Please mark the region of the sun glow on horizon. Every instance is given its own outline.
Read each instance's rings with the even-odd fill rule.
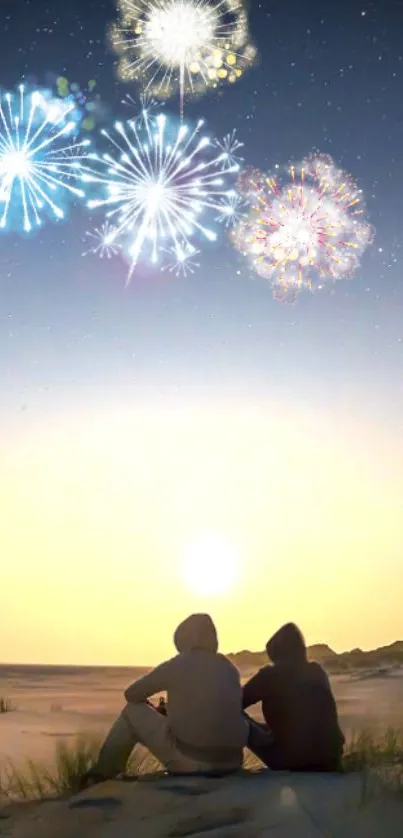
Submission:
[[[330,411],[275,400],[256,403],[182,403],[176,396],[153,402],[147,394],[142,403],[91,398],[91,405],[70,411],[62,406],[51,415],[33,411],[28,431],[25,411],[8,427],[2,420],[0,487],[0,550],[4,558],[1,582],[5,591],[0,616],[3,661],[89,664],[152,665],[173,654],[172,637],[178,623],[193,611],[208,611],[216,622],[221,650],[262,649],[270,633],[290,619],[300,624],[308,643],[325,642],[339,650],[359,645],[368,649],[392,642],[401,635],[401,589],[390,581],[400,579],[403,542],[401,522],[401,478],[403,466],[399,429],[380,427],[358,413]],[[377,602],[377,620],[373,619],[373,602]]]

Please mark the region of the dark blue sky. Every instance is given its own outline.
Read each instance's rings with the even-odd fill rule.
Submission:
[[[236,127],[248,163],[268,170],[275,164],[300,159],[315,149],[331,155],[358,180],[366,195],[369,216],[377,231],[375,241],[364,256],[359,273],[352,281],[337,283],[332,294],[301,295],[294,307],[275,302],[266,283],[254,275],[222,234],[219,244],[204,247],[199,271],[187,279],[141,267],[125,290],[126,268],[118,262],[82,256],[85,232],[92,226],[82,209],[74,207],[66,224],[49,224],[30,239],[4,233],[0,238],[0,402],[2,418],[12,422],[23,415],[28,429],[30,417],[65,407],[70,409],[97,398],[100,408],[115,399],[124,401],[136,388],[177,392],[190,399],[199,391],[213,401],[229,392],[244,400],[276,394],[331,409],[341,405],[398,427],[403,406],[403,297],[401,240],[403,227],[403,3],[396,0],[329,3],[294,0],[250,4],[251,30],[260,55],[257,64],[235,85],[186,105],[187,118],[205,117],[212,132],[219,136]],[[71,0],[65,3],[42,0],[2,0],[0,31],[0,77],[2,88],[11,89],[25,76],[42,84],[50,72],[84,84],[92,77],[114,116],[127,115],[120,102],[126,91],[137,97],[137,87],[117,84],[113,56],[106,46],[106,25],[117,16],[113,1]],[[175,113],[175,100],[168,107]]]

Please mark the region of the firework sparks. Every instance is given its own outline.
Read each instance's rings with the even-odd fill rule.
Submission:
[[[226,134],[222,140],[216,140],[215,145],[222,151],[222,159],[225,164],[230,167],[236,163],[241,164],[244,158],[239,155],[239,149],[243,148],[244,144],[237,139],[236,134],[236,129]]]
[[[121,104],[125,105],[125,106],[135,110],[136,114],[137,123],[145,126],[150,118],[155,115],[155,113],[159,106],[157,100],[148,93],[144,91],[140,96],[138,101],[130,94],[126,94],[124,98],[121,100]]]
[[[18,95],[7,93],[0,97],[0,229],[14,228],[28,233],[41,224],[43,215],[49,215],[58,220],[63,219],[68,199],[84,198],[84,190],[75,184],[80,183],[83,163],[87,158],[88,141],[74,142],[77,125],[71,113],[74,107],[56,101],[41,91],[25,92],[24,86],[20,86]]]
[[[106,120],[107,116],[107,109],[102,101],[99,93],[95,92],[97,87],[97,83],[96,79],[92,79],[82,86],[77,81],[70,81],[67,77],[59,76],[55,79],[55,87],[59,102],[67,105],[75,103],[80,115],[81,127],[84,131],[93,131],[97,124]]]
[[[233,227],[244,217],[247,209],[247,205],[244,199],[240,194],[233,190],[220,202],[218,215],[216,216],[216,220],[228,228]]]
[[[192,274],[200,267],[200,263],[195,261],[195,257],[199,255],[200,252],[188,243],[185,243],[180,250],[174,249],[168,252],[172,260],[166,263],[161,270],[167,270],[171,273],[173,272],[177,275],[187,276],[189,273]]]
[[[140,107],[140,113],[146,117],[153,113],[158,108],[158,101],[147,92],[142,92],[138,101],[130,94],[125,95],[121,102],[125,106],[135,110],[137,115]]]
[[[91,168],[84,175],[84,180],[97,191],[101,190],[101,197],[95,197],[88,202],[89,208],[106,207],[106,219],[113,224],[115,229],[114,241],[121,242],[124,250],[128,250],[131,261],[130,277],[140,258],[157,264],[168,249],[173,251],[178,262],[183,261],[183,254],[188,254],[192,239],[198,235],[211,241],[216,239],[216,233],[205,223],[203,216],[221,211],[222,205],[233,193],[233,183],[239,171],[238,164],[227,167],[207,136],[201,134],[202,120],[192,132],[184,123],[173,134],[164,114],[159,114],[156,118],[117,124],[113,133],[102,132],[112,147],[112,154],[92,155]]]
[[[159,99],[165,100],[172,97],[179,90],[182,116],[185,95],[198,95],[211,87],[215,88],[225,82],[234,83],[254,60],[255,50],[249,40],[247,15],[242,0],[118,0],[119,23],[113,25],[110,30],[110,38],[112,47],[119,57],[118,73],[123,81],[140,80],[146,90]]]
[[[373,238],[374,230],[366,219],[362,193],[347,174],[336,167],[332,159],[326,156],[312,156],[297,167],[292,166],[283,181],[280,176],[266,178],[257,170],[243,171],[237,186],[249,202],[249,211],[233,231],[232,238],[237,249],[250,258],[257,273],[270,281],[276,299],[294,299],[301,290],[308,289],[312,291],[322,289],[325,285],[353,275],[358,268],[361,255]]]
[[[89,255],[87,254],[97,255],[101,258],[105,258],[109,259],[118,254],[120,249],[115,240],[116,234],[115,228],[106,221],[98,228],[86,233],[86,238],[90,240],[90,248],[81,255]]]
[[[109,121],[109,108],[101,98],[101,94],[97,91],[98,83],[96,79],[90,79],[83,85],[64,76],[54,76],[52,83],[52,90],[54,90],[53,108],[56,114],[58,108],[67,108],[71,114],[72,106],[76,105],[73,111],[74,117],[80,125],[81,132],[92,132],[96,127]]]

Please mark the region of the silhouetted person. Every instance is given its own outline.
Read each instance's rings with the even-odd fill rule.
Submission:
[[[81,789],[123,773],[132,750],[137,743],[141,743],[173,774],[227,774],[241,767],[248,736],[248,725],[242,712],[242,691],[238,670],[222,655],[218,653],[218,639],[213,621],[207,614],[194,614],[180,624],[175,633],[174,640],[178,653],[175,657],[163,663],[128,687],[125,692],[127,704],[111,729],[102,747],[95,768],[83,777],[80,785]],[[167,693],[167,714],[163,715],[146,700],[152,696],[163,691]]]
[[[261,701],[265,726],[251,719],[248,746],[268,767],[277,770],[285,769],[299,771],[340,771],[344,737],[339,726],[336,705],[326,673],[318,663],[308,662],[305,642],[299,628],[290,622],[282,627],[267,643],[266,650],[273,663],[262,668],[243,687],[243,707],[247,708]]]

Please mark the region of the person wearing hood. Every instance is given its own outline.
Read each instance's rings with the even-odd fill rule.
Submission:
[[[223,774],[235,771],[243,765],[243,750],[248,738],[248,724],[242,711],[242,690],[238,671],[230,661],[218,652],[217,632],[212,619],[206,614],[193,614],[179,625],[174,635],[174,641],[178,654],[130,685],[124,693],[127,704],[111,729],[101,749],[96,766],[81,779],[81,789],[123,773],[132,750],[137,743],[141,743],[173,774]],[[167,692],[166,715],[158,712],[148,700],[152,695]]]
[[[292,623],[288,623],[278,630],[266,645],[266,651],[273,664],[264,667],[243,686],[243,705],[244,709],[261,702],[265,726],[251,719],[248,746],[268,767],[276,770],[315,771],[336,771],[341,769],[341,760],[344,743],[344,737],[339,726],[336,705],[326,673],[318,663],[308,661],[305,641],[298,627]]]

